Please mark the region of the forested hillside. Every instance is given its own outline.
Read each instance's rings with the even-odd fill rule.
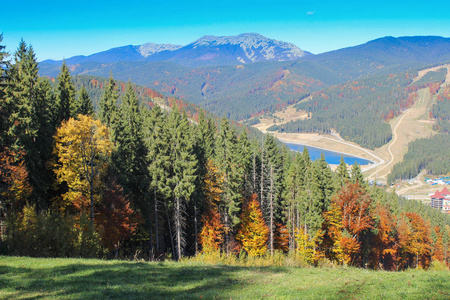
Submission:
[[[306,149],[302,154],[289,152],[269,134],[262,140],[249,139],[247,127],[237,129],[225,117],[218,124],[199,110],[198,123],[189,119],[182,105],[174,105],[170,112],[161,109],[159,105],[144,105],[138,98],[139,88],[129,83],[123,88],[112,76],[103,85],[97,115],[84,85],[93,88],[94,78],[80,78],[81,87],[78,91],[67,66],[63,64],[53,86],[48,78],[38,77],[38,67],[33,49],[22,41],[12,60],[7,62],[5,52],[1,52],[2,70],[0,96],[1,132],[0,166],[1,220],[6,229],[2,231],[0,249],[7,254],[52,257],[90,257],[143,258],[153,260],[197,255],[218,261],[222,257],[278,255],[315,266],[326,261],[376,269],[398,270],[413,267],[428,268],[431,263],[450,263],[450,218],[417,202],[407,202],[376,187],[368,187],[357,164],[349,172],[344,162],[333,173],[323,158],[312,162]],[[391,76],[392,81],[401,82],[405,77]],[[144,99],[155,96],[146,92]]]
[[[410,179],[416,177],[422,170],[426,170],[428,174],[437,175],[448,174],[450,170],[450,140],[449,136],[450,130],[450,85],[444,85],[435,96],[436,102],[432,105],[430,113],[430,118],[434,119],[434,129],[440,133],[429,138],[421,139],[415,141],[408,145],[408,150],[402,162],[395,165],[387,180],[390,184],[399,179]],[[434,80],[441,84],[444,80],[441,76],[446,75],[446,70],[438,72],[429,72],[426,76],[429,74],[428,79],[423,80],[425,76],[420,80],[415,83],[421,82],[429,87],[431,93],[436,93],[439,88],[439,84],[427,82],[429,80]]]

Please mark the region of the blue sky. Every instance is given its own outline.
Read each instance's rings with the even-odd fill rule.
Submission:
[[[149,1],[98,1],[94,0],[42,1],[1,0],[0,7],[2,11],[0,19],[0,30],[4,36],[3,43],[11,53],[16,49],[21,38],[34,47],[38,60],[67,58],[77,55],[87,55],[115,47],[132,44],[137,45],[148,42],[186,45],[204,35],[234,35],[246,32],[257,32],[268,37],[293,43],[302,49],[315,53],[319,53],[359,44],[384,36],[435,35],[450,37],[450,1],[352,1],[299,1],[234,0],[214,1],[173,1],[169,0]]]

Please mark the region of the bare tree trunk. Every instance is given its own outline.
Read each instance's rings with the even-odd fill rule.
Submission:
[[[274,186],[273,169],[273,165],[271,165],[270,168],[270,201],[269,205],[270,213],[270,220],[269,224],[270,228],[270,239],[269,244],[271,256],[273,256],[274,248],[274,226],[273,222],[274,216],[274,207],[273,203],[274,193]]]
[[[172,249],[172,253],[175,257],[175,247],[173,239],[173,235],[171,225],[169,214],[167,202],[166,203],[166,214],[169,230],[170,238]]]
[[[180,260],[181,256],[181,214],[180,203],[180,199],[179,197],[175,197],[175,216],[174,214],[175,222],[175,226],[176,242],[177,260]]]
[[[197,208],[197,202],[198,201],[194,200],[194,220],[195,238],[195,255],[199,254],[198,253],[198,231]]]
[[[156,248],[156,252],[158,252],[160,251],[159,242],[159,236],[158,217],[158,209],[157,194],[157,190],[158,189],[154,188],[154,209],[155,227],[155,232]]]
[[[264,210],[264,143],[262,146],[261,164],[261,181],[260,192],[260,196],[261,208],[263,212]]]
[[[256,193],[256,183],[257,179],[256,164],[256,151],[254,148],[253,155],[253,185],[252,194]]]
[[[228,213],[226,209],[225,210],[224,218],[225,228],[225,248],[227,256],[230,254],[230,248],[229,227],[229,222]]]

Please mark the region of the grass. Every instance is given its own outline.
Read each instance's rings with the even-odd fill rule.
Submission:
[[[205,264],[189,261],[180,263],[172,262],[144,262],[110,261],[87,259],[44,259],[0,256],[0,299],[184,299],[328,299],[448,299],[450,295],[449,271],[432,271],[412,270],[401,272],[370,271],[361,269],[346,268],[245,267]]]

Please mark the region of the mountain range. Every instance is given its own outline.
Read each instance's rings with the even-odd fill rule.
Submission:
[[[67,64],[76,64],[92,62],[103,63],[112,63],[120,61],[162,61],[173,62],[183,66],[194,67],[212,65],[233,65],[267,61],[283,61],[296,60],[310,53],[304,51],[293,44],[268,38],[256,33],[246,33],[235,36],[204,36],[197,40],[184,46],[168,44],[160,44],[148,43],[135,46],[131,45],[110,49],[109,50],[87,56],[76,56],[66,60]],[[58,61],[47,60],[42,63],[53,63],[60,64]]]
[[[82,74],[108,77],[111,72],[116,79],[127,81],[153,88],[166,95],[175,96],[203,106],[212,112],[236,119],[244,119],[261,112],[266,112],[289,103],[297,102],[309,94],[333,85],[371,75],[403,72],[407,70],[416,70],[429,65],[450,61],[450,38],[430,36],[400,37],[384,37],[356,46],[314,55],[290,43],[274,40],[255,33],[246,33],[235,36],[205,36],[185,46],[166,44],[155,44],[149,43],[136,46],[125,46],[86,56],[76,56],[65,60],[73,74]],[[62,61],[47,60],[40,63],[40,74],[56,78]]]

